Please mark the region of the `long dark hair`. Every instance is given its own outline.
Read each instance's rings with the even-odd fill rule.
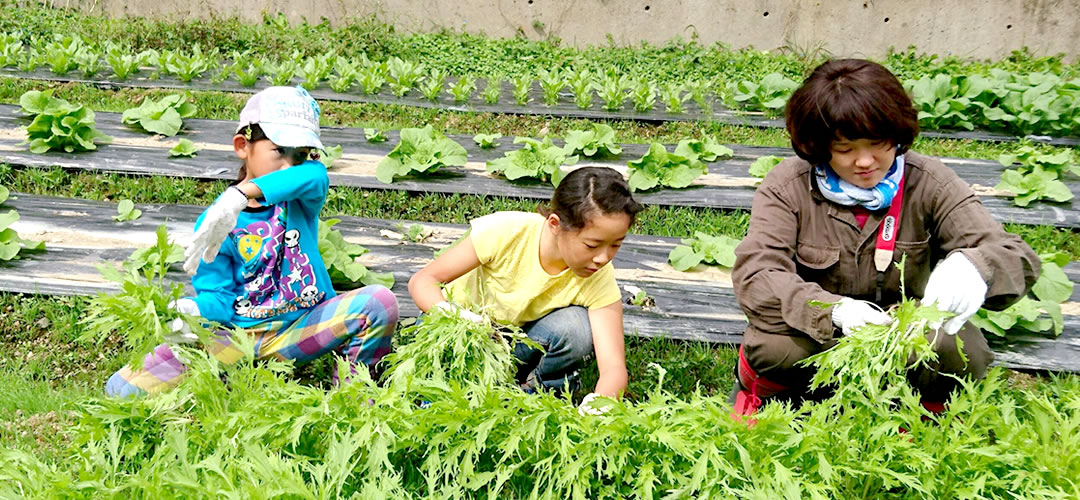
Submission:
[[[258,141],[268,139],[258,124],[249,124],[240,129],[237,133],[237,135],[243,135],[250,144]],[[246,164],[241,164],[236,182],[238,183],[243,181],[246,176]]]
[[[620,173],[608,167],[584,167],[575,170],[562,179],[551,200],[538,208],[538,212],[546,217],[553,213],[558,215],[563,229],[578,230],[584,228],[590,218],[597,214],[609,215],[623,213],[629,216],[632,225],[636,216],[644,207],[633,199],[629,185]]]

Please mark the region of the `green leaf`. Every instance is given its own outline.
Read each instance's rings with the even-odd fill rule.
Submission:
[[[751,165],[749,169],[749,174],[755,177],[763,178],[777,165],[784,159],[778,156],[763,156],[756,159]]]
[[[148,97],[143,100],[140,106],[125,110],[122,116],[123,123],[131,125],[137,125],[146,131],[171,137],[177,134],[182,126],[183,118],[194,115],[197,110],[194,104],[186,103],[186,96],[179,94],[171,94],[163,97],[156,101]]]
[[[181,138],[176,146],[170,149],[169,154],[170,157],[194,157],[200,149],[190,140],[185,138]]]
[[[131,200],[125,199],[119,202],[117,209],[118,215],[114,216],[114,220],[121,222],[138,219],[142,214],[141,210],[135,208],[134,204]]]
[[[1061,303],[1067,301],[1071,296],[1073,291],[1074,285],[1062,269],[1056,263],[1043,261],[1039,277],[1033,286],[1032,291],[1040,300]]]
[[[339,144],[335,146],[327,147],[323,150],[323,154],[319,156],[319,160],[326,168],[330,168],[336,160],[342,157],[343,153],[343,146]]]
[[[0,204],[2,204],[8,200],[10,194],[9,190],[5,187],[1,185],[0,186]]]
[[[703,253],[697,252],[690,246],[678,245],[669,254],[668,259],[674,269],[684,272],[699,264],[705,257]]]
[[[490,149],[498,146],[497,139],[502,138],[502,135],[497,133],[491,134],[485,134],[482,133],[474,135],[473,139],[476,144],[483,149]]]
[[[16,210],[11,210],[5,214],[0,214],[0,230],[6,230],[10,225],[19,220],[19,216]]]
[[[381,131],[377,129],[373,128],[364,128],[363,131],[366,138],[368,142],[377,143],[384,142],[388,140],[387,136]]]

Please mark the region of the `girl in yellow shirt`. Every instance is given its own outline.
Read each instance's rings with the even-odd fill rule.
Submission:
[[[450,300],[481,312],[497,322],[522,327],[527,335],[546,349],[542,352],[519,343],[514,354],[522,363],[516,378],[525,387],[570,390],[576,389],[579,369],[587,357],[595,352],[599,371],[598,383],[583,405],[598,395],[616,398],[626,387],[628,378],[625,363],[621,297],[611,263],[642,206],[633,199],[627,182],[613,168],[585,167],[568,174],[556,189],[550,204],[540,207],[539,213],[499,212],[472,220],[469,235],[414,275],[409,282],[409,293],[422,312],[434,307],[459,309],[462,315],[480,321],[480,316],[456,306]]]

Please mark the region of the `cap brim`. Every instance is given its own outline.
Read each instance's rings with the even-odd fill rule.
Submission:
[[[265,123],[261,123],[260,126],[268,139],[278,146],[295,148],[302,147],[310,147],[320,149],[325,149],[318,135],[310,129],[297,126]]]

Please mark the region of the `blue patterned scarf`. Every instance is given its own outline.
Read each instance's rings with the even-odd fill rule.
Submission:
[[[819,188],[826,199],[841,205],[847,206],[860,205],[870,211],[874,211],[889,207],[898,189],[899,184],[904,174],[904,155],[897,155],[887,175],[875,186],[871,188],[861,188],[841,179],[832,168],[827,165],[819,165],[814,168],[815,177]]]

